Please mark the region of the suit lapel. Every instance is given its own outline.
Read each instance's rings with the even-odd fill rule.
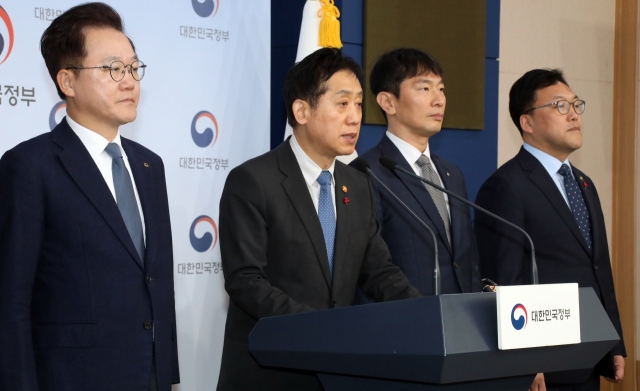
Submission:
[[[545,168],[536,158],[522,147],[517,157],[521,163],[522,168],[530,172],[529,178],[544,194],[576,238],[581,244],[587,253],[591,253],[580,231],[571,211],[556,185]]]
[[[314,249],[328,287],[331,287],[331,277],[323,232],[312,200],[301,170],[289,143],[289,141],[287,141],[277,149],[277,153],[279,168],[287,177],[283,180],[282,185],[299,217],[305,228]]]
[[[351,209],[348,204],[344,202],[345,198],[349,196],[342,191],[343,185],[348,189],[354,189],[352,183],[347,180],[347,176],[343,174],[346,167],[336,160],[334,173],[335,185],[335,200],[337,220],[335,245],[334,249],[334,271],[333,280],[338,282],[344,274],[344,271],[348,264],[349,243],[350,233],[350,223],[352,220],[351,213]]]
[[[133,148],[129,140],[121,138],[123,147],[130,165],[136,188],[140,201],[144,218],[145,228],[145,255],[144,266],[148,271],[150,266],[149,261],[156,259],[155,255],[157,239],[153,234],[159,231],[152,228],[156,226],[154,209],[155,179],[153,175],[153,171],[145,157],[137,153]]]
[[[138,255],[113,196],[104,180],[102,175],[89,153],[80,140],[64,119],[52,132],[52,140],[63,149],[59,154],[59,160],[78,186],[98,211],[134,259],[139,266],[141,266]]]
[[[433,224],[436,228],[441,240],[450,254],[452,254],[452,250],[447,237],[444,223],[437,209],[433,200],[422,182],[405,174],[394,171],[394,175],[407,187]],[[402,154],[389,138],[384,136],[379,145],[383,156],[386,156],[396,161],[398,165],[411,172],[414,171]]]

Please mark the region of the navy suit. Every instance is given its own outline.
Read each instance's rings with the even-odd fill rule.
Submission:
[[[572,165],[573,172],[590,215],[592,240],[592,249],[588,248],[569,207],[547,170],[532,154],[522,148],[517,155],[498,169],[482,186],[475,201],[480,205],[524,229],[531,237],[534,243],[540,284],[564,283],[575,282],[581,287],[592,287],[600,299],[621,340],[599,364],[596,373],[614,378],[612,355],[626,355],[614,288],[603,213],[595,186],[589,177]],[[501,285],[514,285],[529,284],[531,280],[530,244],[520,232],[477,213],[475,227],[483,273]],[[547,383],[580,383],[587,380],[592,370],[544,374]]]
[[[482,290],[482,285],[478,276],[478,256],[470,216],[469,207],[449,196],[451,231],[451,246],[448,242],[444,224],[431,197],[422,182],[405,174],[385,168],[378,161],[381,156],[393,159],[402,167],[412,172],[413,170],[400,151],[386,135],[377,146],[360,156],[368,162],[373,173],[379,178],[413,211],[434,231],[437,239],[442,280],[442,293],[478,292]],[[377,217],[381,225],[381,233],[390,250],[393,261],[405,274],[422,295],[433,295],[434,246],[432,236],[395,200],[376,181],[372,180],[377,204]],[[445,188],[463,197],[468,198],[463,174],[458,167],[432,153],[431,158],[441,178]]]
[[[146,229],[146,247],[144,263],[139,257],[112,194],[98,168],[79,138],[64,120],[52,131],[24,142],[5,153],[0,161],[0,390],[63,390],[67,391],[106,390],[148,390],[154,349],[157,369],[158,390],[169,391],[172,383],[179,382],[176,336],[171,232],[163,163],[157,155],[138,144],[123,138],[122,145],[128,157],[142,207]]]

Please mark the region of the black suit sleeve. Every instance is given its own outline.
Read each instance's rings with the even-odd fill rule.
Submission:
[[[41,179],[29,160],[14,149],[6,153],[0,161],[0,352],[0,390],[38,390],[31,328],[31,296],[45,228],[45,206]]]
[[[420,293],[410,284],[407,278],[397,266],[392,263],[391,256],[388,248],[380,234],[380,224],[377,218],[377,211],[380,212],[376,206],[374,194],[370,181],[367,179],[371,203],[371,207],[369,219],[369,238],[367,247],[361,269],[358,283],[361,289],[368,295],[378,301],[385,301],[409,298],[421,297]]]
[[[172,341],[172,363],[171,384],[180,384],[179,363],[178,353],[177,332],[176,316],[175,305],[175,291],[174,293],[173,308]],[[166,183],[166,178],[164,165],[162,159],[158,158],[159,162],[161,179],[162,184],[161,188],[163,192],[162,199],[166,201],[162,206],[164,210],[169,211],[168,198]],[[171,286],[175,286],[172,279]],[[173,274],[172,272],[171,277],[173,280]]]
[[[270,284],[264,269],[267,264],[268,232],[269,212],[264,190],[255,175],[244,166],[240,166],[231,171],[226,181],[220,203],[220,235],[221,255],[226,289],[232,302],[244,312],[256,320],[264,317],[309,311],[314,309],[308,305],[297,302],[280,289]]]
[[[475,233],[481,268],[484,277],[488,277],[500,285],[516,285],[527,284],[531,282],[530,261],[531,253],[529,243],[525,236],[513,228],[482,213],[475,213]],[[524,228],[525,222],[524,207],[516,192],[507,179],[500,175],[494,175],[482,185],[476,198],[477,204],[520,227]]]

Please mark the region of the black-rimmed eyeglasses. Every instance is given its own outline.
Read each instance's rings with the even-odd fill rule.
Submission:
[[[144,77],[145,71],[147,65],[140,61],[134,61],[133,63],[126,65],[121,61],[115,61],[109,65],[98,66],[94,67],[86,67],[74,66],[66,67],[65,69],[69,70],[73,69],[77,70],[90,69],[109,69],[111,77],[114,81],[118,82],[124,79],[126,71],[130,73],[134,80],[139,81]]]
[[[575,100],[574,102],[570,102],[566,100],[559,100],[543,105],[534,107],[527,110],[522,114],[527,114],[534,110],[550,106],[555,106],[560,114],[567,115],[570,111],[572,106],[577,114],[582,114],[585,110],[585,106],[586,102],[583,100]]]

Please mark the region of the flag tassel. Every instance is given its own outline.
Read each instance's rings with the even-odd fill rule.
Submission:
[[[322,17],[319,34],[319,46],[324,47],[342,48],[342,43],[340,37],[340,23],[338,20],[340,13],[338,9],[334,4],[334,0],[320,0],[322,7],[317,15]]]

